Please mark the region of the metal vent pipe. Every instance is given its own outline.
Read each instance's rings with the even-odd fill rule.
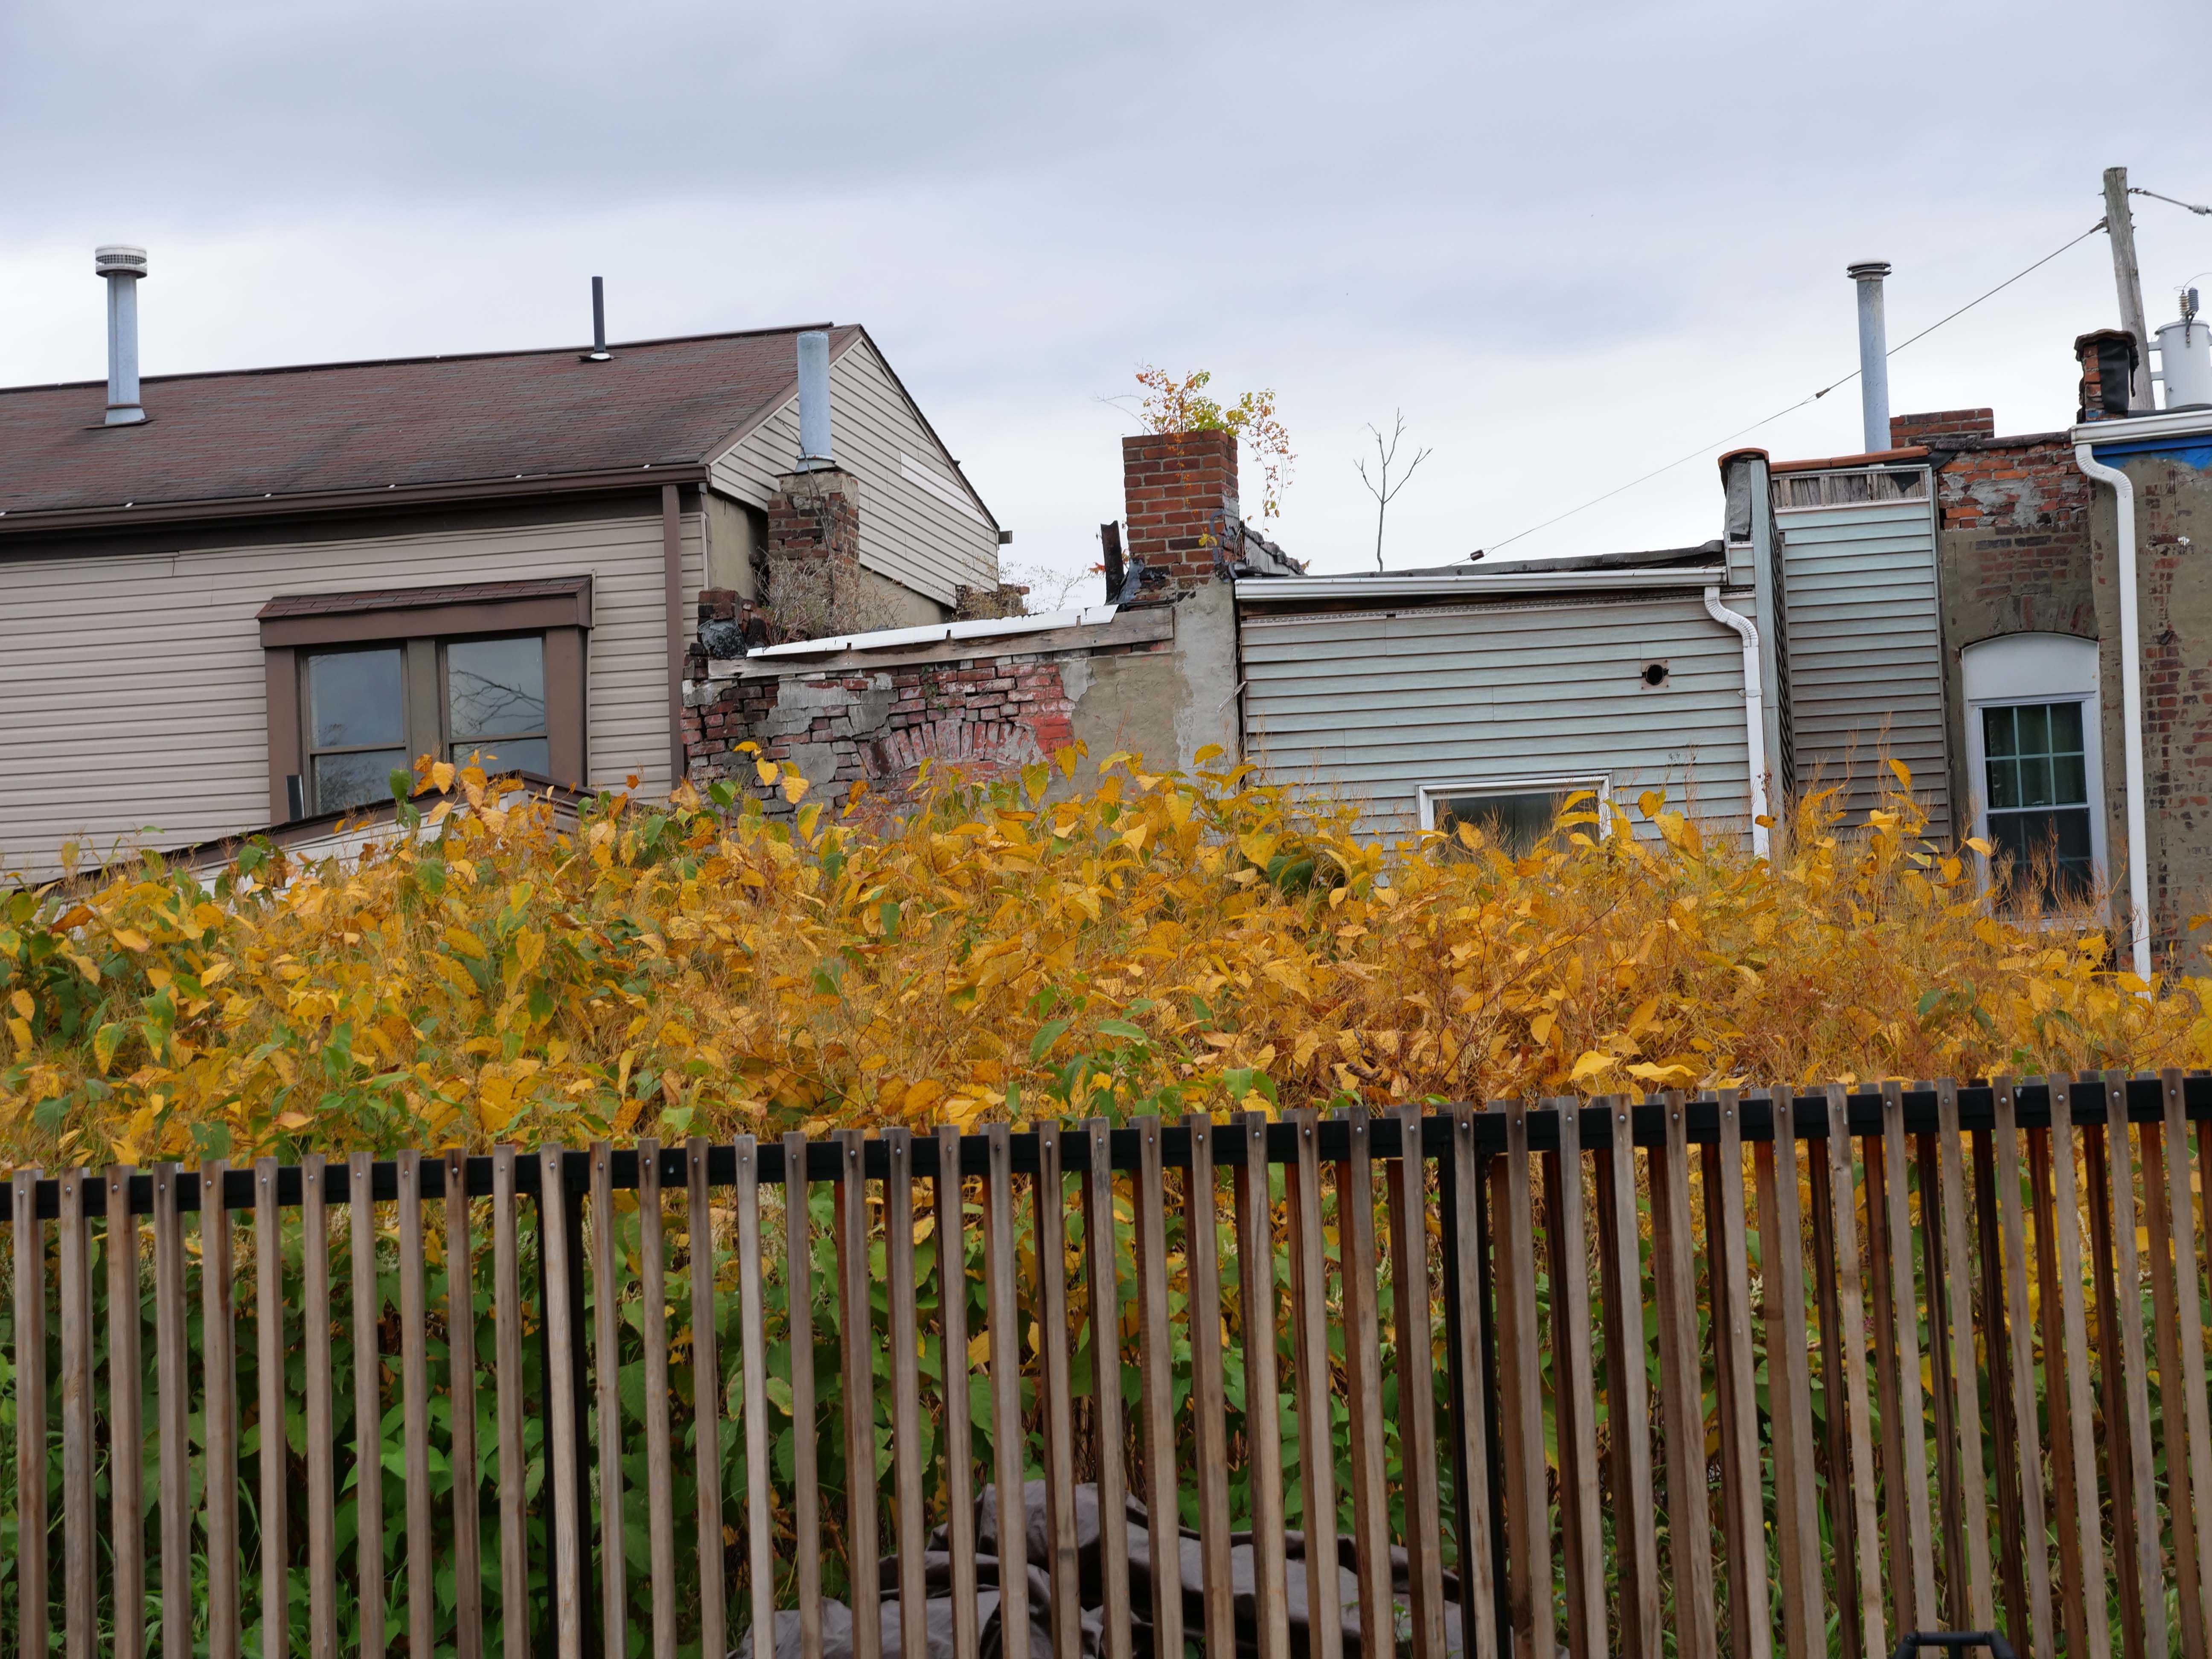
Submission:
[[[144,248],[111,244],[95,248],[95,272],[107,282],[108,369],[106,404],[104,423],[112,426],[140,423],[148,418],[141,404],[136,296],[137,283],[147,274],[148,258]]]
[[[827,469],[835,466],[832,451],[830,394],[829,372],[829,334],[823,331],[800,332],[796,337],[799,414],[799,451],[796,470],[802,471]]]
[[[1857,284],[1857,314],[1863,395],[1863,450],[1870,454],[1891,448],[1883,280],[1893,270],[1887,262],[1876,260],[1857,262],[1847,267],[1847,275]]]

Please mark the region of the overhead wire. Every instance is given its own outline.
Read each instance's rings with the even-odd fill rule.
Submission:
[[[2128,194],[2145,196],[2181,207],[2194,214],[2201,216],[2212,216],[2212,206],[2189,203],[2141,186],[2129,186]]]
[[[1858,377],[1862,371],[1857,368],[1792,404],[1725,436],[1710,441],[1652,470],[1482,550],[1489,553],[1551,526],[1737,440],[1821,398]],[[1885,357],[1893,356],[1996,295],[2106,228],[2106,220],[2100,218],[2087,230],[1885,352]]]

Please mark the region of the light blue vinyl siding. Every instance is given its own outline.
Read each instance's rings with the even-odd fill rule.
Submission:
[[[1671,805],[1742,828],[1749,816],[1741,646],[1737,635],[1708,617],[1698,591],[1679,591],[1610,598],[1269,616],[1248,605],[1240,623],[1247,755],[1276,779],[1358,802],[1364,831],[1395,836],[1418,830],[1422,786],[1604,775],[1620,802],[1663,787]],[[1666,684],[1651,689],[1640,678],[1648,663],[1668,664]],[[1728,601],[1748,616],[1752,598],[1741,592]]]

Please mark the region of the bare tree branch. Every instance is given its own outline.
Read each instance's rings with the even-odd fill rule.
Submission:
[[[1384,524],[1388,506],[1433,450],[1421,447],[1407,464],[1394,484],[1390,478],[1406,425],[1401,410],[1394,411],[1394,428],[1387,441],[1376,426],[1368,424],[1377,453],[1377,476],[1370,478],[1364,456],[1354,462],[1364,484],[1378,502],[1376,553],[1378,572],[1385,568],[1383,559]]]

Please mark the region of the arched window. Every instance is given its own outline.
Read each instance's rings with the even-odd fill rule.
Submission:
[[[2031,872],[2040,875],[2040,902],[2092,892],[2107,869],[2105,817],[2101,799],[2097,641],[2067,635],[2025,632],[1966,646],[1961,654],[1973,829],[2012,868],[2025,896]]]

